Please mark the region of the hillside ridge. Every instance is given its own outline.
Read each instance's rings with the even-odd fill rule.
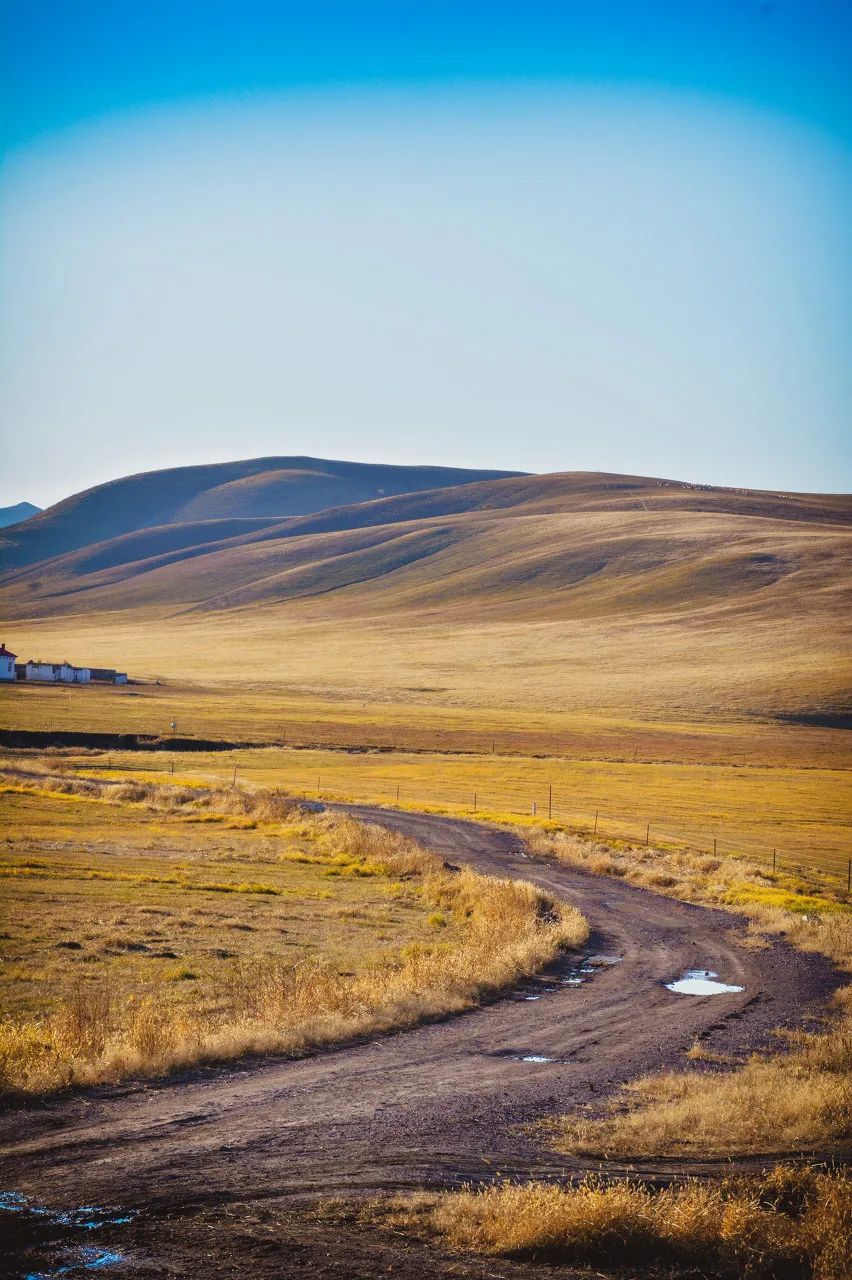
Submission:
[[[101,484],[69,497],[23,522],[6,528],[0,542],[0,572],[36,563],[85,546],[149,528],[209,519],[284,518],[391,494],[439,488],[523,474],[518,472],[426,466],[404,466],[319,459],[306,456],[283,456],[249,459],[138,473]]]

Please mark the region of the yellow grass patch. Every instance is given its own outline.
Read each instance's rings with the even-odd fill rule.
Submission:
[[[820,1173],[780,1166],[758,1179],[730,1179],[710,1185],[691,1182],[656,1191],[633,1183],[608,1184],[592,1178],[568,1188],[536,1182],[517,1185],[505,1182],[479,1190],[380,1202],[364,1216],[394,1230],[436,1231],[452,1249],[571,1265],[643,1268],[654,1264],[696,1269],[701,1275],[775,1278],[780,1275],[810,1276],[814,1280],[845,1280],[852,1242],[852,1183],[844,1173]]]

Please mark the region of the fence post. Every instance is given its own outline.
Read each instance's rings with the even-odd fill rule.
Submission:
[[[548,819],[552,819],[552,784],[549,784],[548,793]]]
[[[397,805],[399,803],[400,795],[400,786],[401,785],[397,784],[396,789],[396,801]]]
[[[474,793],[473,800],[473,812],[476,813],[477,809],[477,793]]]
[[[852,858],[848,859],[847,878],[847,892],[852,891]]]
[[[536,817],[537,811],[536,803],[534,800],[532,803],[532,815]]]
[[[598,824],[599,811],[596,809],[595,815],[593,832],[593,836],[596,836]]]
[[[772,865],[773,873],[776,869],[777,859],[777,850],[773,847],[772,858]]]
[[[713,843],[713,853],[715,857],[717,850],[717,841],[715,837],[714,836]]]
[[[650,823],[648,823],[646,827],[646,833],[645,842],[646,848],[649,843]]]

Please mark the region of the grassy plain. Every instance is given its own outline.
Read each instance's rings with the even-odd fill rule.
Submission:
[[[165,680],[121,687],[95,685],[72,688],[44,685],[0,686],[0,713],[3,728],[55,731],[168,734],[174,720],[178,735],[235,742],[316,747],[555,757],[623,762],[852,768],[848,730],[814,725],[731,717],[633,719],[629,714],[493,706],[459,698],[444,706],[434,691],[424,688],[369,701],[366,694],[340,697],[251,681],[203,684]]]
[[[405,1026],[466,1007],[546,963],[564,945],[579,945],[587,932],[581,916],[526,885],[444,870],[441,860],[400,837],[344,818],[309,814],[279,792],[189,788],[123,781],[112,785],[74,778],[61,762],[28,758],[21,766],[7,759],[0,780],[6,835],[0,873],[4,882],[4,982],[0,1029],[0,1089],[38,1093],[66,1085],[163,1071],[194,1062],[226,1060],[248,1052],[294,1052]]]

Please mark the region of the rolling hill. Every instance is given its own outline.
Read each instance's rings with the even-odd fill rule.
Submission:
[[[55,635],[64,652],[76,636],[94,658],[164,678],[285,683],[383,696],[422,686],[487,705],[641,709],[641,713],[832,715],[848,710],[848,571],[852,546],[851,498],[723,489],[652,478],[584,472],[537,476],[462,472],[466,482],[425,486],[448,475],[441,469],[375,468],[310,460],[298,473],[279,459],[237,464],[243,475],[206,467],[130,478],[68,500],[13,532],[18,563],[0,581],[2,615],[32,645]],[[154,523],[103,536],[104,521],[83,518],[111,494],[111,523],[118,522],[117,499],[126,490],[143,496],[121,516],[125,527],[153,512]],[[32,563],[39,547],[61,548]],[[356,499],[332,505],[337,494]]]

